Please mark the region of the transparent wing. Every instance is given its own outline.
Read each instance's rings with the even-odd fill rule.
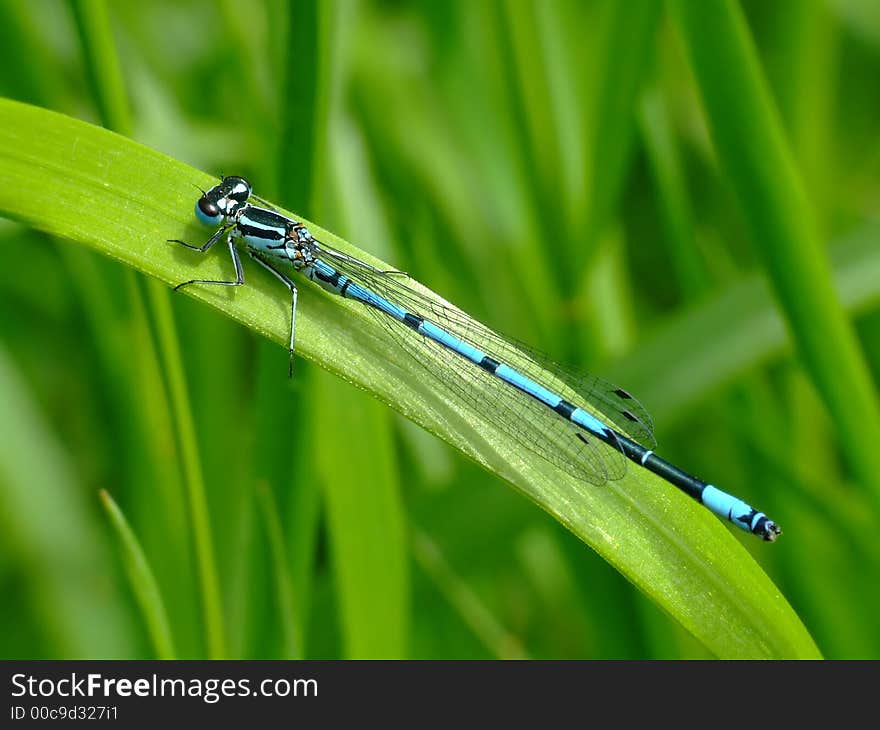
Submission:
[[[523,373],[537,381],[546,384],[548,373],[566,392],[558,391],[570,401],[595,413],[617,426],[619,430],[646,448],[653,449],[656,445],[652,419],[646,408],[633,396],[623,389],[596,376],[578,372],[557,363],[545,354],[520,341],[496,333],[450,304],[430,297],[415,288],[416,284],[407,275],[390,275],[321,243],[320,248],[340,271],[365,284],[388,299],[439,324],[443,322],[449,324],[451,333],[507,364],[520,363]]]
[[[518,443],[579,478],[598,484],[621,477],[626,471],[626,460],[621,451],[601,443],[555,412],[486,371],[375,309],[367,308],[403,349],[415,357],[429,373],[457,396],[481,412]],[[654,439],[650,416],[637,400],[623,390],[595,376],[581,375],[561,367],[544,355],[522,344],[498,335],[453,306],[429,297],[419,291],[407,276],[380,271],[324,244],[318,244],[318,254],[343,274],[391,302],[440,326],[456,337],[517,370],[578,406],[615,425],[619,430],[648,448],[654,448]]]

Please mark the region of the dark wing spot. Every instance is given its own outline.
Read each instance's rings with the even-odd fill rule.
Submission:
[[[632,399],[633,395],[622,389],[618,388],[613,391],[616,395],[623,399]]]
[[[625,411],[621,411],[621,413],[624,417],[633,422],[638,422],[638,418],[628,410],[623,410]]]

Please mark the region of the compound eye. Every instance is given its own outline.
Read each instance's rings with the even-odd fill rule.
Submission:
[[[199,199],[196,208],[196,215],[204,224],[214,224],[218,223],[221,217],[221,212],[219,207],[216,202],[209,200],[206,196]]]

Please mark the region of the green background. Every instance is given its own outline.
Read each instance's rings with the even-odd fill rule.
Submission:
[[[880,365],[880,156],[875,119],[880,111],[880,10],[868,0],[749,2],[526,2],[79,2],[2,0],[0,93],[112,130],[159,152],[160,156],[95,128],[3,100],[0,107],[0,240],[0,656],[8,658],[183,657],[633,658],[879,656],[880,417],[875,383]],[[364,316],[310,286],[300,287],[304,328],[293,381],[286,379],[285,289],[246,261],[247,290],[170,295],[167,283],[230,270],[219,251],[205,261],[162,245],[165,238],[207,236],[190,222],[198,187],[212,184],[207,174],[246,174],[259,194],[399,268],[486,324],[633,391],[653,414],[662,455],[768,512],[785,530],[773,546],[731,528],[635,467],[618,486],[576,485],[509,443],[478,415],[446,401]]]

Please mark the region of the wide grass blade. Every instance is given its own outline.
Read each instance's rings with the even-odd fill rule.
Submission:
[[[648,473],[634,468],[620,481],[601,488],[579,483],[511,442],[486,417],[424,379],[420,364],[391,345],[383,327],[358,306],[303,284],[297,328],[299,354],[363,388],[516,486],[592,547],[720,657],[816,657],[816,647],[785,599],[725,526],[678,491]],[[165,240],[172,238],[202,240],[205,235],[191,221],[195,185],[210,186],[213,178],[111,133],[54,113],[4,100],[0,107],[0,211],[43,230],[87,245],[172,285],[191,278],[228,278],[230,264],[220,256],[198,257]],[[281,344],[288,338],[289,300],[270,277],[248,269],[248,285],[238,292],[192,287],[189,293]],[[379,266],[386,265],[309,222],[314,235]]]

